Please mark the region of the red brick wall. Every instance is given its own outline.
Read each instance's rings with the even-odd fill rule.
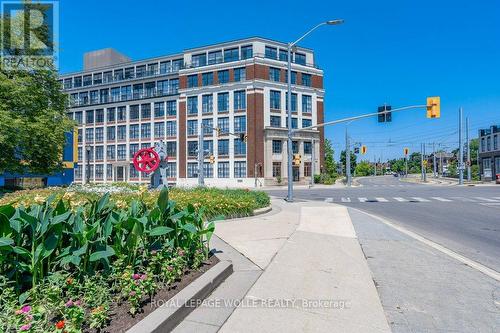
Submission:
[[[312,87],[322,89],[323,87],[323,76],[313,75],[312,74],[311,83]]]
[[[255,165],[259,163],[261,164],[263,170],[264,162],[264,112],[263,108],[264,104],[264,97],[262,91],[258,90],[254,90],[254,93],[248,93],[247,98],[247,133],[248,137],[247,146],[247,177],[255,177]]]

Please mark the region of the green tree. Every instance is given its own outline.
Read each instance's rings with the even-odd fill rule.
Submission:
[[[372,165],[367,161],[362,161],[356,165],[355,170],[355,175],[358,176],[366,176],[373,175],[374,171],[374,169]]]
[[[329,139],[325,139],[324,145],[325,159],[325,168],[324,172],[331,177],[335,178],[337,177],[336,164],[334,160],[334,150],[331,142]]]
[[[61,158],[65,140],[65,132],[72,129],[73,123],[66,115],[67,96],[62,93],[56,70],[50,65],[43,68],[26,67],[20,70],[7,70],[2,67],[0,73],[0,173],[13,172],[49,173],[61,169]],[[14,31],[11,35],[20,37],[21,33],[15,33],[15,29],[21,25],[18,21],[22,17],[15,17],[11,20],[2,17],[3,24],[9,24]],[[35,50],[30,55],[36,55]]]

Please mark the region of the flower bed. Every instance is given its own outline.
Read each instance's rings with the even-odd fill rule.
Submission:
[[[150,196],[144,190],[140,194],[119,192],[112,194],[88,193],[84,191],[59,189],[49,196],[47,190],[29,191],[7,201],[14,204],[0,205],[0,332],[76,332],[101,329],[108,325],[111,307],[123,304],[132,316],[141,311],[143,304],[158,291],[173,285],[190,269],[198,269],[208,258],[208,242],[214,230],[214,222],[205,222],[203,208],[197,210],[190,202],[182,206],[169,199],[169,191],[165,189]],[[111,199],[115,194],[121,197]]]
[[[56,199],[66,198],[72,207],[77,207],[90,199],[96,200],[105,193],[110,193],[110,200],[120,207],[126,207],[134,200],[139,199],[149,207],[154,206],[160,191],[148,191],[146,187],[122,183],[84,186],[78,185],[65,188],[56,187],[41,189],[19,191],[7,194],[0,200],[0,205],[8,203],[27,206],[33,203],[42,202],[50,195],[55,195]],[[239,189],[196,188],[192,189],[172,188],[170,192],[170,197],[180,209],[185,209],[190,203],[196,209],[203,207],[204,218],[212,218],[221,214],[227,217],[233,217],[250,216],[255,209],[266,207],[270,205],[269,196],[264,192]]]

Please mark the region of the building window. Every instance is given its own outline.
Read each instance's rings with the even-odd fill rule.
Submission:
[[[170,137],[175,136],[176,136],[176,121],[167,121],[166,124],[166,131],[167,131],[166,135]]]
[[[188,163],[187,166],[187,177],[190,178],[197,178],[198,176],[198,164],[196,163]]]
[[[102,161],[104,158],[104,147],[102,146],[96,146],[95,149],[95,160]]]
[[[108,126],[107,129],[107,141],[114,141],[116,137],[116,127],[114,126]]]
[[[83,86],[88,86],[92,85],[92,75],[85,75],[83,78]]]
[[[234,110],[242,110],[246,109],[246,91],[242,90],[244,91],[235,91],[234,94]]]
[[[141,107],[141,119],[150,119],[151,117],[151,104],[142,104]]]
[[[312,96],[306,95],[302,95],[302,112],[305,113],[312,113]]]
[[[208,72],[210,73],[203,73],[202,76],[202,85],[205,86],[212,85],[213,83],[213,72]]]
[[[163,138],[165,134],[165,124],[162,122],[158,122],[154,123],[154,137],[157,138]]]
[[[187,123],[187,135],[190,136],[197,135],[198,133],[198,121],[196,120],[188,120]]]
[[[167,178],[175,178],[177,177],[176,170],[176,162],[168,162],[167,165]]]
[[[106,176],[108,180],[112,180],[113,169],[113,165],[111,164],[107,164],[106,167]]]
[[[292,129],[297,129],[298,127],[298,119],[293,117],[292,118],[292,125],[291,123]],[[286,126],[288,129],[288,118],[287,116],[287,121]]]
[[[160,62],[160,74],[162,74],[169,73],[171,70],[171,65],[170,61],[163,61],[165,62]]]
[[[85,132],[85,138],[87,143],[89,142],[93,142],[94,140],[94,129],[92,128],[87,128]]]
[[[230,49],[225,49],[224,52],[224,62],[228,62],[235,61],[239,60],[239,49],[237,48],[232,48]]]
[[[292,93],[292,97],[291,101],[292,107],[292,112],[296,112],[297,110],[297,95],[296,93]],[[285,109],[288,110],[288,94],[285,95],[286,99]]]
[[[188,88],[198,87],[198,75],[196,74],[193,75],[189,75],[187,78],[187,84]]]
[[[171,141],[166,143],[167,147],[167,155],[170,156],[176,157],[176,150],[177,144],[174,140],[174,142],[172,142]]]
[[[221,134],[225,134],[229,133],[229,117],[224,117],[222,118],[218,118],[218,125],[217,125],[220,130]]]
[[[213,154],[213,141],[211,140],[204,140],[203,143],[203,150],[204,154]]]
[[[126,107],[124,106],[117,108],[117,120],[120,121],[125,121],[126,119]]]
[[[297,72],[293,71],[291,73],[291,84],[296,84],[297,74]],[[285,82],[288,82],[288,72],[286,69],[285,74]]]
[[[93,124],[94,122],[94,111],[92,110],[89,110],[85,111],[86,115],[86,124]]]
[[[235,68],[234,71],[234,81],[236,82],[245,81],[246,79],[246,68],[244,67],[242,68]]]
[[[188,141],[188,156],[193,157],[194,157],[198,155],[198,142],[196,141]]]
[[[164,107],[164,102],[158,102],[154,103],[154,117],[156,118],[163,117],[165,112]]]
[[[139,118],[139,105],[130,105],[129,114],[129,119],[132,120],[138,120]]]
[[[280,80],[280,76],[281,70],[279,68],[275,68],[271,67],[269,69],[269,79],[270,81],[274,81],[279,82]]]
[[[310,119],[302,119],[302,128],[308,127],[312,126],[312,120]]]
[[[197,103],[198,105],[198,100],[197,96],[192,96],[187,98],[187,113],[190,114],[197,114],[198,112]]]
[[[253,57],[253,46],[251,45],[241,46],[241,59],[248,59]]]
[[[281,154],[282,152],[282,141],[280,140],[272,140],[272,153],[275,154]]]
[[[273,127],[281,127],[281,116],[270,116],[270,126]]]
[[[126,126],[124,125],[122,125],[117,127],[117,139],[120,140],[125,140],[126,138]]]
[[[303,86],[307,86],[310,87],[311,85],[311,75],[309,74],[302,73],[302,84]]]
[[[209,95],[203,95],[202,98],[202,113],[212,113],[213,111],[213,95],[211,94],[207,94]]]
[[[172,71],[176,72],[183,68],[183,59],[176,59],[172,60]]]
[[[143,84],[141,83],[139,84],[134,84],[133,87],[133,99],[139,99],[143,97]]]
[[[218,82],[221,84],[228,83],[229,81],[229,70],[220,70],[222,71],[218,71]]]
[[[78,143],[83,142],[83,129],[78,129],[77,136],[78,142],[80,142]]]
[[[213,178],[213,164],[206,162],[204,164],[203,162],[203,167],[204,177],[209,178]]]
[[[297,141],[292,141],[292,153],[297,154],[299,153],[299,142]]]
[[[95,129],[95,141],[98,142],[102,142],[103,140],[104,135],[104,131],[103,127],[100,127]]]
[[[208,64],[210,65],[220,63],[222,63],[222,51],[220,50],[216,51],[213,51],[208,53]]]
[[[304,162],[304,176],[307,177],[311,177],[311,162]]]
[[[486,139],[487,149],[486,147],[487,151],[491,151],[491,136],[488,136]]]
[[[108,145],[106,148],[106,152],[107,160],[115,160],[115,146],[113,145]]]
[[[96,164],[95,167],[95,178],[98,179],[103,179],[103,173],[104,169],[103,168],[103,164]]]
[[[242,178],[246,177],[246,162],[242,161],[235,161],[234,164],[234,177],[237,178]]]
[[[218,155],[221,156],[225,156],[229,155],[229,141],[228,139],[224,139],[222,140],[218,140]]]
[[[177,104],[176,100],[171,100],[166,102],[167,116],[176,116],[177,106]]]
[[[499,136],[495,135],[493,137],[493,150],[497,150],[498,148],[498,137]],[[496,169],[498,173],[499,170],[500,172],[500,170]]]
[[[82,77],[80,76],[76,77],[74,77],[74,85],[75,89],[77,87],[81,87],[82,85]]]
[[[219,162],[218,165],[218,178],[228,178],[230,177],[229,172],[229,162]]]
[[[153,97],[155,94],[156,88],[156,84],[153,80],[153,82],[146,82],[145,85],[145,97]],[[162,92],[168,93],[168,87],[166,91],[166,89],[162,89]],[[158,90],[160,90],[159,88]]]
[[[139,171],[136,169],[135,168],[133,164],[130,164],[129,167],[129,177],[130,179],[134,179],[139,178]]]
[[[271,90],[270,93],[270,108],[279,110],[281,105],[281,92],[279,91]]]
[[[139,137],[139,125],[137,124],[133,124],[135,125],[130,125],[129,130],[129,138],[132,139],[138,139]]]
[[[97,109],[99,110],[95,110],[95,122],[98,123],[103,123],[104,121],[104,110],[102,109]]]
[[[273,162],[272,167],[273,177],[281,177],[281,162]]]
[[[126,158],[126,145],[124,144],[122,144],[117,146],[117,159],[120,160],[125,160]]]
[[[107,116],[107,121],[110,122],[114,122],[116,118],[116,109],[114,108],[109,108],[106,110]]]
[[[213,135],[213,119],[209,118],[202,120],[202,130],[204,135]]]
[[[80,110],[79,112],[75,112],[74,117],[76,123],[78,124],[82,124],[82,113]]]
[[[151,128],[150,123],[146,123],[141,125],[141,138],[144,139],[150,139],[151,137]]]
[[[203,53],[201,54],[197,54],[192,56],[192,66],[195,67],[205,66],[207,61],[206,54],[207,53]]]
[[[279,60],[282,61],[288,61],[288,50],[284,49],[280,49],[279,52]]]
[[[299,53],[295,53],[295,63],[297,64],[306,65],[306,55],[304,54]]]
[[[229,93],[227,92],[223,93],[219,93],[217,94],[218,102],[218,112],[225,112],[229,111]]]
[[[245,155],[246,153],[246,144],[245,142],[238,139],[235,139],[234,142],[234,154],[237,155]]]
[[[277,48],[268,46],[266,46],[265,49],[265,57],[271,59],[277,59]]]
[[[242,133],[246,132],[246,116],[235,116],[234,119],[234,132],[237,133]]]
[[[303,143],[303,148],[305,156],[306,155],[311,155],[312,153],[312,143],[307,141]]]
[[[133,157],[137,152],[139,149],[139,144],[130,144],[129,147],[129,154],[130,158],[134,158]]]

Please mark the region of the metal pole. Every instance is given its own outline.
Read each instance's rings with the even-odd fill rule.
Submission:
[[[471,175],[471,161],[470,150],[469,131],[469,119],[470,118],[466,117],[466,139],[467,159],[467,180],[470,182],[472,180]]]
[[[288,132],[287,151],[288,155],[287,169],[288,187],[288,191],[287,202],[293,202],[293,177],[292,154],[292,112],[291,108],[292,104],[291,98],[292,94],[291,89],[291,50],[293,44],[289,43],[287,52],[288,56],[287,66],[288,70],[287,75],[287,94],[288,98],[287,103],[288,108],[287,112],[288,116],[287,122]]]
[[[376,157],[374,154],[374,176],[377,176],[377,166]]]
[[[424,181],[424,170],[423,149],[423,143],[421,143],[421,180]]]
[[[406,153],[405,155],[405,178],[407,178],[408,174],[408,157]]]
[[[440,174],[442,178],[443,175],[443,152],[440,152]]]
[[[314,185],[314,181],[315,163],[315,141],[316,140],[312,139],[312,143],[311,160],[311,171],[310,187],[313,187]]]
[[[437,178],[437,174],[436,161],[436,156],[435,143],[433,143],[433,177],[436,178]]]
[[[347,186],[350,187],[351,185],[351,168],[350,161],[351,163],[350,154],[350,142],[348,134],[347,127],[346,128],[345,132],[346,146],[346,178],[347,176],[346,180]]]
[[[90,145],[87,145],[86,148],[87,156],[86,154],[87,159],[87,163],[86,174],[87,182],[85,183],[89,184],[90,182],[90,152],[91,148]]]
[[[463,185],[463,169],[464,171],[463,164],[463,156],[462,127],[463,127],[462,122],[462,107],[460,107],[459,110],[459,161],[458,165],[459,171],[459,185]]]
[[[198,137],[198,184],[199,186],[203,186],[205,185],[204,180],[204,170],[203,166],[204,160],[203,137],[203,127],[200,123],[200,125],[198,129],[199,130]]]

